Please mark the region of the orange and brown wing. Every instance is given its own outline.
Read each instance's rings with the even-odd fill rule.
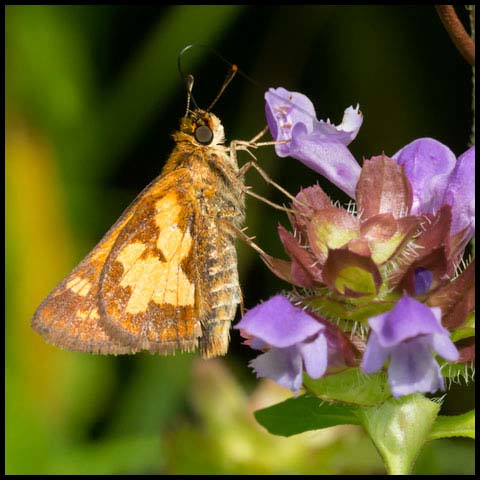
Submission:
[[[42,335],[48,342],[60,347],[71,350],[103,354],[118,354],[133,353],[139,350],[135,347],[110,336],[102,326],[99,304],[99,295],[101,274],[110,253],[118,237],[130,222],[135,213],[149,198],[158,196],[160,192],[165,192],[165,186],[174,181],[180,181],[186,177],[187,172],[183,170],[178,170],[164,177],[158,177],[142,191],[86,258],[53,290],[37,309],[32,320],[32,328]]]
[[[144,201],[118,236],[107,259],[100,280],[99,304],[101,315],[101,324],[110,337],[137,349],[166,354],[172,353],[176,350],[191,351],[195,349],[202,334],[199,318],[197,297],[199,293],[197,288],[198,270],[195,236],[195,229],[198,212],[196,197],[191,181],[181,178],[174,178],[172,173],[165,178],[170,180],[164,184],[164,189]]]
[[[35,313],[32,322],[32,328],[44,337],[49,343],[69,350],[103,354],[113,354],[134,353],[131,348],[112,339],[107,335],[99,323],[98,296],[100,274],[104,261],[108,254],[109,241],[95,251],[96,255],[87,257],[65,280],[60,283],[42,303]]]

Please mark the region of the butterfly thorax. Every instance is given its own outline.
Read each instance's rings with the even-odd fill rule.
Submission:
[[[240,227],[244,220],[244,179],[240,175],[237,163],[229,154],[229,148],[224,145],[225,138],[223,126],[218,118],[212,113],[198,109],[193,111],[187,116],[182,118],[179,131],[173,134],[176,145],[167,163],[162,171],[162,175],[179,168],[185,168],[191,172],[192,183],[200,202],[212,200],[207,206],[211,209],[206,214],[215,215],[215,209],[231,220],[236,227]]]

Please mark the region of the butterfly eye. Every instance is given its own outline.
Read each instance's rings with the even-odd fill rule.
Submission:
[[[203,145],[207,145],[210,144],[213,139],[213,133],[211,129],[207,126],[206,125],[202,125],[197,128],[194,133],[195,140],[199,143]]]

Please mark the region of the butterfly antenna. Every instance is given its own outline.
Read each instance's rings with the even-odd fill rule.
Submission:
[[[238,70],[238,69],[237,65],[233,64],[232,63],[231,67],[230,71],[229,71],[225,80],[219,92],[210,105],[206,110],[208,112],[210,111],[222,95],[225,90],[230,83],[233,79]]]
[[[187,75],[185,79],[185,80],[187,88],[187,102],[185,116],[188,116],[188,114],[190,110],[190,103],[193,97],[192,96],[192,92],[194,83],[194,79],[193,75]],[[193,103],[195,104],[195,102],[193,99]]]
[[[194,48],[202,48],[206,50],[210,53],[212,53],[225,63],[230,66],[230,70],[218,94],[206,111],[210,111],[222,95],[229,84],[237,73],[255,86],[263,91],[267,90],[267,86],[263,86],[244,73],[238,66],[230,62],[218,52],[210,46],[198,43],[193,43],[185,46],[180,52],[177,60],[178,66],[178,70],[182,78],[187,84],[187,89],[189,85],[187,77],[183,72],[182,63],[183,56],[190,50]],[[195,107],[199,108],[192,94],[190,93],[191,100]]]
[[[178,57],[177,62],[178,70],[180,75],[182,79],[185,83],[187,90],[187,104],[185,117],[186,115],[187,117],[190,110],[190,104],[192,103],[197,110],[199,108],[192,93],[194,81],[194,77],[190,74],[185,74],[182,68],[181,60],[184,53],[195,45],[187,45],[187,46],[183,48]]]

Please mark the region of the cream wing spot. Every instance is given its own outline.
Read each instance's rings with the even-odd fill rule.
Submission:
[[[157,247],[163,254],[166,260],[169,261],[175,254],[178,248],[179,243],[182,239],[182,233],[176,224],[162,229],[157,240]]]
[[[188,229],[183,235],[179,233],[176,242],[168,248],[166,252],[162,249],[167,261],[161,264],[162,270],[161,281],[157,284],[157,288],[152,299],[157,303],[168,303],[174,305],[193,305],[194,301],[194,286],[180,267],[183,259],[187,257],[190,251],[193,241]]]
[[[82,278],[80,277],[75,277],[68,282],[67,281],[66,287],[70,289],[71,289],[80,282],[82,281]]]
[[[87,295],[90,290],[92,285],[90,281],[84,278],[80,278],[76,277],[78,278],[74,278],[67,283],[66,286],[69,289],[73,292],[83,297]]]
[[[88,311],[80,310],[76,312],[77,317],[78,317],[83,320],[89,319],[96,320],[100,318],[97,308],[93,308],[92,310]]]
[[[89,281],[85,281],[82,287],[78,292],[78,293],[80,296],[84,296],[88,295],[89,292],[91,287],[91,283]]]
[[[162,198],[156,202],[155,206],[157,213],[155,217],[155,221],[160,230],[160,231],[167,227],[174,225],[178,222],[180,211],[181,213],[182,208],[179,204],[177,196],[175,192],[170,192]]]
[[[178,204],[176,193],[172,192],[164,197],[156,203],[157,214],[155,218],[155,222],[159,228],[159,234],[156,244],[157,248],[162,252],[165,262],[151,254],[144,255],[142,259],[139,258],[144,252],[147,247],[142,243],[134,243],[126,246],[116,258],[123,266],[124,272],[120,284],[121,288],[131,287],[131,294],[125,309],[127,313],[135,314],[146,311],[151,300],[160,305],[165,303],[178,306],[190,306],[194,304],[194,285],[190,281],[181,267],[182,260],[189,255],[193,240],[189,230],[183,231],[178,227],[179,215],[182,209]]]
[[[154,257],[150,257],[140,260],[133,265],[122,279],[120,286],[125,287],[132,286],[131,294],[127,304],[126,311],[133,314],[145,311],[152,296],[156,283],[161,280],[161,273],[159,270],[160,261]]]
[[[128,244],[120,253],[116,259],[122,264],[124,268],[124,272],[128,272],[146,248],[145,244],[139,242],[135,242],[137,243]]]

